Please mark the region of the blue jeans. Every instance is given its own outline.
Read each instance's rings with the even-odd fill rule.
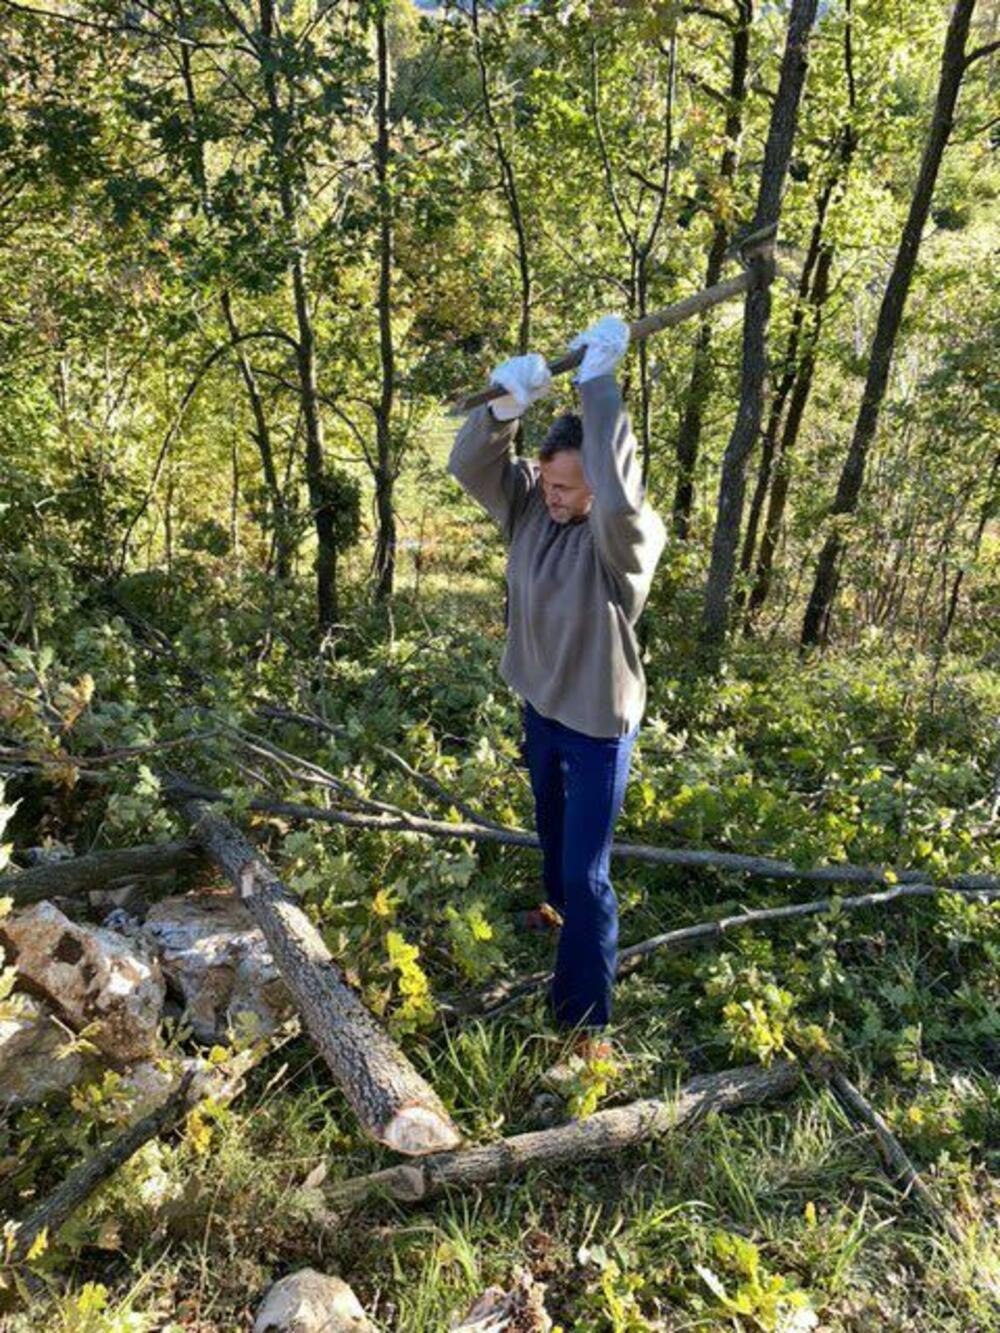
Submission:
[[[631,754],[639,725],[622,737],[595,738],[542,716],[526,701],[524,709],[524,746],[535,802],[536,826],[543,853],[543,881],[547,899],[564,917],[550,997],[556,1021],[563,1026],[603,1027],[610,1021],[612,988],[617,966],[617,904],[609,873],[613,826],[623,803]]]

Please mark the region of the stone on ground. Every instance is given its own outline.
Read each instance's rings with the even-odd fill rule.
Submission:
[[[6,962],[14,967],[20,984],[50,1002],[72,1028],[87,1029],[88,1038],[110,1062],[120,1065],[147,1058],[157,1051],[165,987],[159,963],[141,943],[103,929],[72,922],[50,902],[41,902],[0,922],[0,941],[6,953]]]
[[[207,1043],[223,1041],[240,1013],[249,1014],[259,1035],[271,1035],[295,1009],[263,936],[247,909],[234,897],[226,893],[199,893],[165,899],[150,908],[143,926],[144,934],[158,951],[167,980],[185,997],[185,1016],[198,1040]]]
[[[374,1333],[374,1328],[349,1285],[339,1278],[325,1275],[308,1267],[281,1279],[271,1287],[256,1316],[252,1333]]]

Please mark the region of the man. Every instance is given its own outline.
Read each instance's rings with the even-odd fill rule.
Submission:
[[[507,543],[508,631],[500,674],[524,700],[525,751],[533,790],[547,904],[535,917],[561,927],[551,1001],[559,1025],[597,1031],[609,1023],[617,956],[617,902],[608,876],[613,827],[623,801],[631,752],[645,704],[645,683],[635,631],[666,537],[663,524],[644,499],[634,437],[613,372],[628,345],[628,324],[613,316],[599,320],[570,344],[585,350],[576,376],[583,417],[566,414],[553,421],[535,461],[514,458],[511,448],[516,422],[528,406],[550,390],[550,376],[543,358],[536,353],[514,358],[495,369],[491,377],[506,393],[473,411],[457,433],[448,469],[501,526]]]

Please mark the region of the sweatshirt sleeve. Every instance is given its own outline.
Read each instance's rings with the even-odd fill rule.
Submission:
[[[448,462],[448,472],[457,479],[465,491],[480,503],[500,525],[509,541],[515,523],[535,483],[535,474],[529,462],[512,457],[511,447],[517,421],[499,422],[494,418],[486,403],[471,412],[457,434]]]
[[[635,439],[615,376],[608,374],[587,381],[579,386],[583,424],[583,467],[594,496],[590,516],[590,520],[599,557],[621,593],[623,609],[632,621],[637,619],[645,602],[659,558],[666,544],[666,531],[661,520],[645,499]]]

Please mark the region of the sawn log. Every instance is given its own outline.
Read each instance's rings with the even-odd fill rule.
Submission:
[[[402,1154],[417,1156],[457,1147],[461,1137],[442,1102],[348,985],[314,925],[268,863],[229,821],[200,800],[184,800],[180,805],[197,841],[230,881],[263,932],[278,967],[312,1037],[367,1134]]]

